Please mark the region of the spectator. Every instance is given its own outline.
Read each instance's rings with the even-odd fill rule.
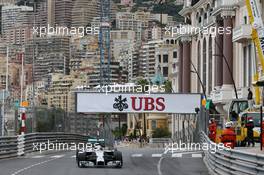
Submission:
[[[250,111],[251,110],[253,106],[253,94],[250,88],[248,88],[248,95],[247,99],[248,101]]]
[[[253,129],[254,127],[254,123],[253,119],[250,118],[247,123],[246,125],[247,131],[247,138],[248,146],[250,146],[252,142],[252,146],[254,147],[255,146],[254,137],[254,133]]]

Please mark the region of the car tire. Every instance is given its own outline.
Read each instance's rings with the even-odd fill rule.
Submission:
[[[77,166],[80,168],[84,168],[85,167],[83,163],[81,163],[78,159],[77,161]]]
[[[120,164],[116,165],[116,168],[122,168],[123,164],[122,153],[119,151],[115,151],[115,159],[116,161],[120,161]]]

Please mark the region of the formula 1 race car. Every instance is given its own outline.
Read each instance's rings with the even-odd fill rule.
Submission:
[[[104,145],[99,143],[102,142],[103,139],[99,139],[97,143],[94,143],[92,148],[87,149],[83,150],[77,150],[76,155],[76,161],[77,165],[79,168],[90,167],[105,167],[105,166],[118,168],[122,168],[123,164],[122,154],[121,152],[116,150],[117,149],[108,149],[101,145]],[[88,139],[88,142],[91,143],[91,140],[95,141],[95,139]]]

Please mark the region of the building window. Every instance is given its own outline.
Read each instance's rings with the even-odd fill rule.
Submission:
[[[177,51],[174,51],[173,54],[173,58],[177,58]]]
[[[166,54],[167,55],[163,55],[163,63],[168,63],[168,55]]]
[[[151,124],[152,130],[153,130],[157,128],[157,124],[156,120],[151,120]]]
[[[158,55],[158,58],[160,64],[161,62],[161,55]]]
[[[247,24],[247,16],[244,16],[244,24]]]
[[[163,67],[163,75],[164,77],[168,77],[168,67]]]
[[[200,63],[201,65],[201,45],[199,40],[198,45],[198,50],[197,54],[198,52],[197,56],[198,54],[197,59],[197,71],[200,76],[201,74],[201,70],[200,65],[201,67]],[[197,79],[197,92],[200,92],[201,90],[201,84],[198,78]]]
[[[198,20],[200,24],[202,20],[202,17],[200,15]]]
[[[248,79],[248,83],[247,86],[249,87],[252,83],[252,54],[251,56],[252,49],[251,45],[252,44],[248,45],[248,65],[247,63],[248,67],[248,77],[247,75]]]
[[[207,13],[205,11],[204,15],[204,19],[207,19]]]
[[[203,63],[202,70],[202,78],[203,84],[206,88],[207,81],[206,77],[207,78],[206,68],[207,64],[206,53],[206,40],[204,37],[203,46],[203,56],[202,60],[203,58],[202,65]]]
[[[210,35],[209,42],[209,70],[208,74],[209,78],[208,87],[208,91],[209,95],[212,90],[212,77],[213,73],[212,68],[212,56],[213,58],[212,53],[212,38]]]
[[[127,32],[121,32],[121,39],[127,39]]]
[[[245,47],[247,46],[243,47],[243,63],[244,61],[243,68],[244,72],[243,70],[244,73],[243,78],[243,86],[246,87],[247,85],[246,81],[247,83],[247,47]]]

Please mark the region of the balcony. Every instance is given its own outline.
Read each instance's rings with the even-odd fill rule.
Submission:
[[[242,25],[237,27],[233,29],[233,42],[243,43],[244,42],[251,39],[252,28],[250,24],[244,24],[246,25]]]
[[[237,91],[238,99],[246,99],[248,94],[248,88],[246,87],[242,87],[244,88],[237,88]],[[236,97],[235,93],[233,90],[233,95],[232,95],[235,100]]]
[[[204,19],[203,24],[202,28],[203,27],[208,27],[212,26],[215,22],[216,21],[216,17],[214,16],[210,16],[206,19]]]
[[[240,0],[216,0],[215,5],[215,7],[212,14],[216,16],[217,15],[222,12],[227,12],[228,15],[235,16],[235,14],[234,7],[239,5]]]
[[[178,63],[179,62],[179,58],[173,58],[172,63]]]
[[[221,90],[214,90],[212,93],[212,101],[215,103],[226,103],[230,101],[231,99],[232,101],[233,91],[234,90],[219,89]]]

